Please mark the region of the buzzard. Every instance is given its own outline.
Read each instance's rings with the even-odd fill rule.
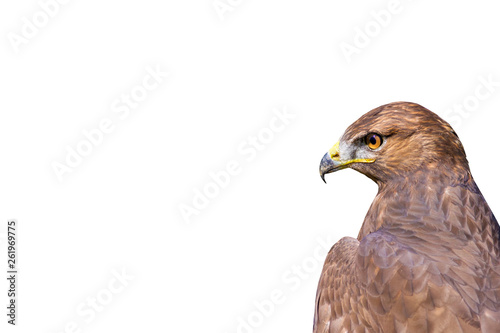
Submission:
[[[396,102],[379,107],[367,113],[347,128],[340,140],[324,155],[320,165],[320,174],[323,179],[326,174],[349,167],[362,173],[378,184],[378,192],[365,218],[357,238],[344,237],[335,244],[327,255],[317,290],[313,333],[353,332],[500,332],[500,232],[498,223],[471,175],[464,149],[457,135],[450,125],[434,113],[417,104],[405,102]]]

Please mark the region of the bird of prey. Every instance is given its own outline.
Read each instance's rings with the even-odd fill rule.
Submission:
[[[471,175],[464,149],[457,135],[450,125],[434,113],[417,104],[405,102],[396,102],[379,107],[367,113],[347,128],[340,140],[324,155],[320,165],[320,174],[323,179],[326,174],[349,167],[362,173],[377,183],[379,190],[365,218],[357,238],[344,237],[335,244],[327,255],[317,290],[313,333],[353,332],[500,332],[500,233],[498,223]]]

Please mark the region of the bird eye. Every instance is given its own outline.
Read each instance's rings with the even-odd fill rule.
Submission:
[[[365,142],[368,147],[373,150],[376,149],[381,146],[382,142],[382,138],[381,136],[377,134],[371,133],[372,134],[368,134],[365,138]]]

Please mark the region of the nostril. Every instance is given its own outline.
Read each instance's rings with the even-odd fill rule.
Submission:
[[[339,159],[339,143],[341,142],[337,142],[328,152],[331,159]]]

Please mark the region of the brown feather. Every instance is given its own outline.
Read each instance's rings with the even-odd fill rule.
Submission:
[[[472,177],[463,147],[453,129],[438,116],[417,104],[400,102],[382,106],[367,113],[347,129],[341,140],[353,145],[369,133],[378,133],[388,139],[373,164],[353,163],[352,167],[378,183],[380,189],[366,216],[357,239],[343,238],[333,246],[326,259],[317,290],[314,326],[314,333],[337,332],[500,332],[500,236],[498,223]]]

